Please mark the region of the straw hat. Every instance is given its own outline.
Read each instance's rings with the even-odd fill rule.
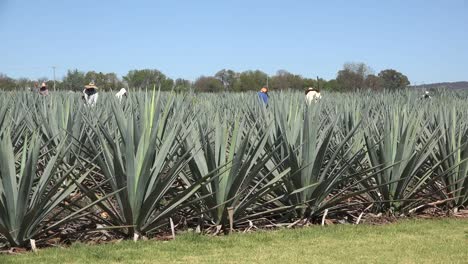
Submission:
[[[314,91],[318,93],[319,92],[316,88],[310,87],[305,90],[305,94],[308,94],[306,93],[310,92]]]
[[[85,88],[88,89],[92,88],[97,89],[99,88],[95,85],[94,81],[92,81],[87,85],[85,85]]]
[[[41,87],[46,87],[47,86],[45,82],[42,82]]]

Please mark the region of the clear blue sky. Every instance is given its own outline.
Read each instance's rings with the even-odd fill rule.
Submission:
[[[44,76],[52,79],[52,69],[48,66],[57,65],[57,77],[62,77],[68,69],[92,70],[116,73],[123,76],[129,69],[157,68],[171,77],[184,77],[192,80],[201,75],[210,75],[223,68],[236,70],[259,69],[273,75],[279,68],[310,77],[320,76],[327,79],[334,78],[344,62],[365,62],[377,72],[386,68],[394,68],[408,75],[412,83],[468,80],[468,0],[357,1],[274,1],[239,0],[235,1],[207,0],[138,1],[70,0],[0,0],[0,71],[10,76],[36,78]]]

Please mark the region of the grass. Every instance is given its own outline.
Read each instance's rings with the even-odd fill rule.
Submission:
[[[344,225],[264,232],[257,232],[250,234],[238,234],[222,237],[214,237],[186,234],[178,236],[176,240],[168,242],[154,241],[143,241],[136,243],[129,241],[113,244],[94,246],[77,244],[65,249],[55,248],[43,249],[38,252],[14,256],[8,255],[0,255],[0,263],[143,263],[350,263],[468,263],[468,220],[439,219],[437,220],[406,220],[394,224],[378,226],[364,225],[355,226]]]

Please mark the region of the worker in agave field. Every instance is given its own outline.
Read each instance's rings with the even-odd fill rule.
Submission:
[[[269,96],[268,93],[268,89],[265,85],[264,88],[263,86],[259,92],[258,91],[258,96],[259,100],[265,104],[266,105],[268,105]]]
[[[117,94],[115,95],[119,100],[120,101],[121,101],[123,96],[127,97],[128,95],[128,94],[125,88],[121,88]]]
[[[424,96],[423,94],[422,99],[431,99],[431,96],[429,95],[429,91],[425,91]]]
[[[42,82],[41,87],[39,90],[39,94],[45,96],[47,96],[49,93],[47,85],[45,82]]]
[[[85,89],[83,90],[84,98],[85,102],[89,105],[90,105],[94,106],[96,103],[98,99],[98,90],[97,92],[98,87],[95,85],[94,81],[92,81],[87,85],[85,85]]]
[[[310,103],[316,102],[321,99],[322,96],[321,95],[319,90],[315,88],[311,87],[310,87],[305,90],[305,99],[307,104],[312,104]]]

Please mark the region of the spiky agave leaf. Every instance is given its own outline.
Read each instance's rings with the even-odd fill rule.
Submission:
[[[435,126],[440,128],[441,135],[438,141],[438,151],[434,153],[434,162],[440,162],[440,166],[436,169],[438,174],[443,174],[448,171],[453,170],[453,173],[449,173],[444,177],[442,179],[447,189],[447,197],[453,199],[454,210],[456,210],[460,207],[468,204],[468,127],[465,122],[461,122],[462,118],[461,113],[458,113],[456,108],[452,107],[444,110],[441,110],[435,118]]]
[[[64,144],[57,146],[56,153],[49,159],[43,161],[46,165],[43,171],[37,176],[37,163],[40,158],[41,144],[40,135],[36,133],[29,135],[24,135],[23,147],[20,149],[20,153],[16,153],[11,142],[11,132],[7,129],[1,132],[0,146],[0,233],[7,238],[11,246],[24,246],[26,242],[44,232],[45,227],[50,229],[58,225],[58,217],[51,217],[51,213],[76,189],[75,184],[65,180],[71,176],[72,169],[66,170],[60,165],[64,154],[67,150]],[[73,216],[60,216],[61,221],[69,219]],[[85,176],[81,176],[74,181],[81,182]]]
[[[407,212],[418,204],[412,203],[417,196],[422,194],[425,189],[435,183],[429,180],[434,169],[426,166],[426,162],[435,149],[437,141],[437,135],[435,132],[431,133],[422,129],[424,123],[419,112],[410,112],[406,109],[396,109],[384,110],[381,117],[375,122],[384,122],[379,130],[379,123],[375,123],[370,127],[365,136],[370,165],[377,168],[388,167],[387,169],[378,173],[369,181],[362,183],[365,188],[370,188],[371,185],[376,185],[381,187],[369,192],[369,196],[375,203],[375,210],[379,211],[403,213]]]
[[[99,206],[111,216],[110,222],[116,226],[131,226],[127,230],[127,235],[131,235],[135,232],[146,233],[156,229],[180,208],[185,206],[187,200],[191,198],[193,193],[201,186],[205,179],[194,182],[180,190],[173,188],[175,181],[181,176],[182,170],[191,156],[188,151],[181,153],[180,143],[185,139],[179,137],[182,125],[188,118],[189,112],[179,108],[175,109],[173,100],[169,99],[164,106],[159,96],[153,96],[151,101],[144,101],[144,107],[135,107],[141,111],[131,111],[125,112],[116,103],[112,104],[113,113],[115,117],[115,125],[109,123],[108,127],[101,125],[96,130],[98,142],[92,144],[91,153],[97,156],[96,161],[105,176],[109,181],[112,190],[114,191],[124,188],[124,190],[115,196],[119,207],[115,208],[106,203],[99,203]],[[91,192],[89,197],[93,200],[99,199]]]

